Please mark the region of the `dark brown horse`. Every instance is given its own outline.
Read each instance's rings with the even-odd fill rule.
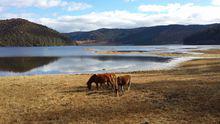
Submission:
[[[91,89],[91,88],[93,81],[96,85],[97,91],[99,87],[99,83],[101,88],[103,84],[107,83],[108,86],[111,85],[115,92],[118,97],[118,88],[116,76],[115,74],[95,74],[91,76],[87,83],[87,86],[90,91]]]
[[[128,92],[130,90],[131,82],[131,76],[129,75],[126,75],[122,76],[118,76],[117,81],[118,86],[119,86],[123,93],[124,93],[124,86],[128,85],[127,86],[128,88]]]

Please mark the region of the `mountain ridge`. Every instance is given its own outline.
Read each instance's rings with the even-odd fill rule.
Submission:
[[[200,25],[185,25],[174,24],[170,25],[166,25],[149,27],[144,27],[129,29],[108,29],[104,28],[96,30],[85,32],[79,32],[65,33],[63,34],[67,36],[72,40],[78,42],[86,41],[94,43],[99,45],[99,43],[106,43],[106,45],[154,45],[175,44],[184,44],[185,39],[195,33],[203,31],[220,24]]]

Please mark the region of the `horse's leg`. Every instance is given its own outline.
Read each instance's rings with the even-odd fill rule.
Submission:
[[[125,86],[121,85],[122,93],[124,96],[124,87]]]
[[[109,88],[110,84],[108,80],[107,83],[106,81],[107,85],[106,87]]]
[[[115,84],[114,88],[116,96],[117,97],[119,97],[119,88],[118,84]]]
[[[113,92],[114,92],[116,88],[115,87],[112,83],[112,87],[111,87]]]
[[[122,90],[122,89],[121,85],[118,85],[118,89],[119,95],[120,93]]]
[[[98,91],[99,89],[99,87],[97,82],[96,81],[96,87]]]
[[[119,97],[119,93],[118,89],[115,89],[116,97]]]
[[[131,85],[131,81],[129,79],[128,86],[128,92],[130,89]]]
[[[110,79],[109,82],[114,93],[115,86],[114,88],[115,83],[113,79]]]
[[[102,84],[104,83],[100,83],[100,89],[103,89],[103,85]]]
[[[107,83],[108,88],[110,85],[108,80]]]

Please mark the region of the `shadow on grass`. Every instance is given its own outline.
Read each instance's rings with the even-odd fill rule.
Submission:
[[[112,95],[113,91],[112,89],[106,86],[98,89],[97,91],[96,87],[92,87],[92,90],[88,90],[86,86],[80,86],[78,87],[73,87],[59,91],[58,93],[70,94],[73,93],[86,93],[86,95],[109,95],[107,96]]]
[[[78,86],[80,87],[75,87],[67,88],[58,92],[59,93],[79,93],[87,91],[87,88],[83,86]]]

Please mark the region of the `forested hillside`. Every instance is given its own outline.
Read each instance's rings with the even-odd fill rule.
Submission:
[[[108,45],[153,45],[174,44],[183,44],[184,39],[189,36],[197,32],[203,31],[214,25],[187,25],[189,26],[181,25],[169,25],[167,26],[166,26],[144,27],[132,29],[101,29],[88,32],[80,32],[66,33],[65,35],[69,37],[71,40],[76,41],[92,41],[92,43],[100,44],[104,43]]]
[[[26,20],[22,19],[12,19],[8,20],[0,20],[0,46],[48,46],[67,45],[75,45],[69,41],[71,40],[69,39],[58,32],[49,28],[45,26],[30,22]]]
[[[184,44],[189,45],[220,45],[220,25],[216,25],[212,27],[204,31],[203,31],[193,34],[190,36],[186,38],[185,37]]]

